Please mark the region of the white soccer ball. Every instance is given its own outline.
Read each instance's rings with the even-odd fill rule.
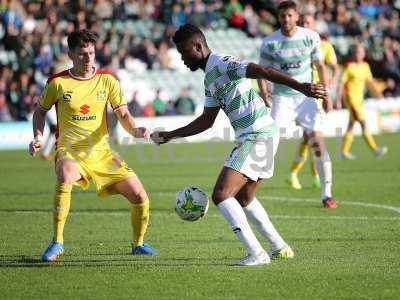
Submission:
[[[195,221],[203,217],[206,213],[209,207],[209,203],[207,195],[200,189],[196,187],[187,187],[177,193],[176,199],[175,210],[179,217],[184,220],[189,221]]]

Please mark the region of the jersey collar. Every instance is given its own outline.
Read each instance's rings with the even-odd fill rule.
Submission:
[[[95,66],[93,68],[93,75],[89,77],[86,78],[73,75],[70,68],[68,71],[69,75],[73,78],[77,80],[83,81],[88,80],[89,80],[95,77],[97,73],[97,70]]]

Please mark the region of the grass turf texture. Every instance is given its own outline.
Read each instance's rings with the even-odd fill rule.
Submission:
[[[117,149],[139,175],[151,197],[151,223],[146,240],[162,254],[155,258],[131,256],[129,242],[131,235],[128,205],[120,196],[98,199],[93,190],[84,192],[75,187],[72,198],[72,208],[65,230],[66,255],[57,263],[49,264],[41,263],[38,259],[50,240],[52,227],[52,197],[54,184],[53,163],[29,158],[25,151],[0,151],[1,178],[0,189],[0,280],[2,298],[93,298],[100,299],[119,298],[144,299],[398,299],[400,292],[400,160],[400,142],[397,135],[377,136],[377,142],[390,146],[388,156],[375,160],[360,137],[356,139],[352,149],[358,159],[354,161],[341,161],[336,158],[339,141],[335,139],[327,140],[334,166],[334,194],[341,207],[335,210],[323,209],[319,201],[319,191],[311,188],[311,180],[308,163],[300,174],[303,191],[292,191],[284,182],[292,160],[296,142],[281,142],[274,177],[263,185],[257,196],[267,209],[275,225],[295,252],[295,259],[287,261],[274,261],[270,265],[259,267],[239,267],[229,266],[244,255],[241,245],[213,204],[204,220],[192,223],[180,221],[173,211],[174,195],[180,189],[189,185],[199,186],[210,195],[224,158],[231,149],[231,144],[183,144],[158,147],[147,145]]]

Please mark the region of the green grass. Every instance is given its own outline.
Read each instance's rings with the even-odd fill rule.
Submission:
[[[355,161],[341,161],[336,158],[338,143],[334,138],[328,141],[334,168],[334,194],[341,207],[336,210],[321,209],[318,190],[312,190],[308,164],[299,177],[304,187],[302,191],[291,190],[283,183],[293,156],[295,142],[282,142],[278,153],[275,176],[261,187],[257,196],[265,206],[277,228],[295,251],[295,259],[288,261],[275,261],[269,265],[260,267],[235,267],[230,265],[243,256],[243,248],[213,205],[203,220],[191,223],[179,220],[173,211],[174,194],[181,188],[190,185],[197,185],[210,194],[224,158],[229,153],[231,144],[193,144],[167,145],[159,148],[154,146],[121,147],[117,149],[139,175],[151,197],[151,222],[146,239],[161,252],[158,258],[135,257],[129,256],[131,232],[127,202],[118,196],[104,199],[98,199],[93,190],[84,193],[75,187],[72,199],[72,209],[65,231],[66,255],[56,264],[43,264],[39,259],[51,236],[52,222],[51,212],[54,181],[53,163],[30,158],[24,151],[0,152],[1,179],[0,187],[0,282],[2,299],[85,298],[107,299],[112,298],[151,299],[398,299],[400,292],[400,143],[398,135],[390,134],[377,137],[377,142],[390,146],[388,156],[376,160],[361,139],[356,139],[352,150],[359,158]]]

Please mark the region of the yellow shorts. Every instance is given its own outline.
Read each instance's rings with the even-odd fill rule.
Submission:
[[[362,102],[355,102],[346,100],[346,105],[350,113],[350,117],[354,122],[354,120],[363,121],[365,120],[365,115],[364,108]]]
[[[60,160],[67,159],[74,160],[77,164],[82,178],[73,184],[79,186],[86,191],[90,184],[90,180],[91,178],[95,186],[96,192],[99,196],[103,197],[117,193],[109,187],[114,184],[136,175],[119,156],[111,151],[111,149],[99,150],[94,150],[89,152],[75,151],[69,151],[65,148],[57,148],[55,157],[56,163]]]

